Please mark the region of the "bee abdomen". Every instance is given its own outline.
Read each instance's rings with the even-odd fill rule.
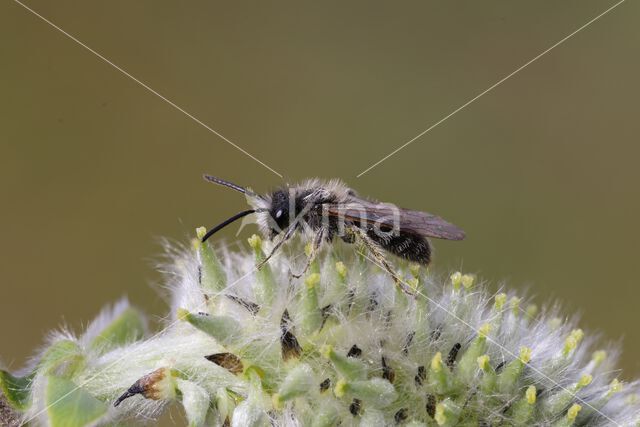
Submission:
[[[400,231],[399,235],[387,234],[380,235],[371,229],[368,233],[368,236],[385,250],[397,256],[410,261],[426,265],[430,263],[431,259],[431,246],[427,239],[421,236]]]

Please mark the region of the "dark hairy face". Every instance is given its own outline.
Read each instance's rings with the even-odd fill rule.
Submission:
[[[272,228],[272,235],[276,235],[288,227],[290,219],[289,212],[289,195],[285,191],[279,190],[272,194],[272,201],[269,213],[271,217],[277,226],[277,228]]]

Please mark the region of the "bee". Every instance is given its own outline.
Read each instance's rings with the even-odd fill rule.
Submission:
[[[396,283],[404,292],[412,294],[411,290],[403,283],[386,258],[385,252],[421,265],[428,265],[432,258],[432,248],[429,238],[452,240],[462,240],[466,235],[461,229],[437,216],[424,212],[400,208],[393,204],[380,202],[362,197],[339,180],[322,181],[318,179],[311,179],[296,185],[285,185],[269,194],[259,195],[244,187],[209,175],[203,175],[206,181],[227,187],[244,194],[251,208],[234,215],[208,231],[202,238],[203,243],[221,229],[239,219],[254,213],[262,235],[275,242],[270,252],[256,267],[261,268],[276,252],[282,245],[298,232],[305,234],[311,241],[311,249],[304,268],[300,274],[291,274],[295,277],[300,277],[306,272],[323,243],[339,238],[348,243],[360,243],[393,278]]]

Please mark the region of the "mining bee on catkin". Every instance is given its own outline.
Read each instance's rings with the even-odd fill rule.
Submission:
[[[304,274],[315,257],[323,242],[331,242],[336,236],[348,243],[361,243],[384,269],[388,271],[404,292],[412,293],[394,271],[384,255],[385,251],[409,261],[428,266],[431,260],[432,250],[428,237],[450,240],[462,240],[466,236],[461,229],[437,216],[428,213],[400,208],[393,204],[380,202],[358,196],[356,192],[338,180],[322,181],[318,179],[311,179],[296,185],[286,185],[266,195],[258,195],[249,189],[209,175],[204,175],[205,180],[244,193],[252,208],[238,213],[208,231],[202,239],[203,243],[215,233],[233,222],[254,213],[263,236],[272,240],[277,239],[271,251],[257,267],[259,268],[270,259],[279,248],[297,232],[303,232],[312,240],[311,250],[303,272],[292,276],[299,277]]]

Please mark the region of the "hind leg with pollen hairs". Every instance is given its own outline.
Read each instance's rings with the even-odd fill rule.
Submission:
[[[369,237],[365,231],[358,227],[354,226],[350,226],[346,230],[347,233],[351,234],[356,241],[362,243],[367,249],[374,259],[373,261],[390,274],[401,291],[411,296],[415,296],[416,294],[407,284],[402,281],[397,272],[392,267],[386,258],[381,247]]]

